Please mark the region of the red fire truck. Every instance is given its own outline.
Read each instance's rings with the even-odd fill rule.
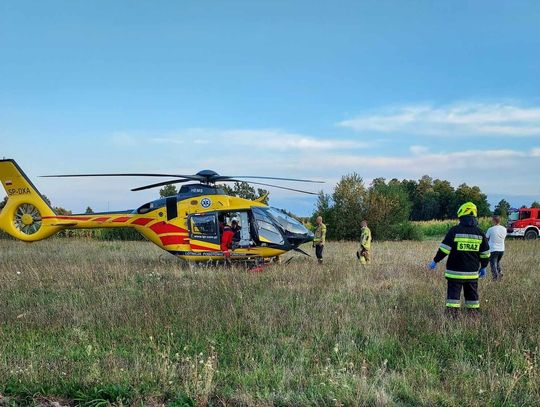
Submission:
[[[521,237],[527,240],[534,240],[538,238],[540,234],[540,208],[520,208],[520,209],[510,212],[507,227],[508,236]]]

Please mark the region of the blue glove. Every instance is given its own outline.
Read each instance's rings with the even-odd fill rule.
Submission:
[[[481,268],[479,271],[479,278],[481,279],[485,278],[486,274],[486,268]]]
[[[433,259],[427,266],[429,270],[435,270],[437,268],[437,264]]]

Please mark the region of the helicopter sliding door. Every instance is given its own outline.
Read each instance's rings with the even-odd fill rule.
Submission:
[[[220,250],[220,240],[217,213],[207,213],[205,214],[199,214],[191,215],[188,220],[190,241],[191,249],[202,250],[207,250],[211,251]]]
[[[220,227],[229,226],[234,233],[232,245],[233,249],[240,248],[248,248],[254,245],[252,234],[250,228],[253,223],[250,211],[242,209],[243,210],[225,211],[218,211],[218,219]]]

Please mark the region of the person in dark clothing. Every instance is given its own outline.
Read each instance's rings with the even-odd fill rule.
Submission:
[[[478,290],[478,278],[484,278],[490,255],[488,241],[482,230],[478,227],[476,206],[471,202],[467,202],[460,207],[458,211],[459,224],[450,229],[440,245],[436,255],[433,260],[429,263],[428,268],[434,270],[439,262],[448,255],[445,274],[447,281],[447,294],[446,305],[448,312],[455,314],[461,306],[461,291],[464,290],[465,306],[468,310],[478,311],[480,304]]]
[[[234,234],[233,239],[234,242],[239,242],[241,239],[240,230],[242,229],[237,219],[233,219],[231,223],[231,230],[232,230]]]

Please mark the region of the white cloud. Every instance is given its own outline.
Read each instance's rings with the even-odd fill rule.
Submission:
[[[352,137],[348,139],[316,136],[275,129],[224,129],[194,128],[175,132],[137,133],[117,133],[123,136],[116,141],[143,145],[147,151],[146,172],[192,173],[203,168],[211,168],[222,174],[245,174],[316,179],[326,181],[326,184],[312,185],[277,183],[311,191],[322,189],[329,192],[342,175],[356,171],[368,182],[375,177],[416,179],[424,174],[451,181],[455,186],[465,182],[471,185],[478,185],[484,192],[499,194],[535,194],[540,192],[530,184],[530,174],[540,172],[540,145],[535,142],[530,150],[522,149],[518,146],[507,148],[500,143],[493,143],[486,149],[470,147],[461,151],[444,151],[442,145],[412,142],[407,152],[402,146],[395,150],[390,146],[384,149],[371,149],[379,143],[370,144]],[[464,126],[470,126],[481,119],[486,124],[489,120],[477,111],[473,114],[458,114],[444,120]],[[403,113],[399,120],[404,126],[421,116],[420,110],[411,109]],[[296,196],[298,194],[271,188],[272,197],[279,203],[282,198]],[[514,118],[530,118],[534,113],[525,109],[521,113],[513,112]],[[126,182],[122,194],[129,187],[137,186],[138,182]],[[397,126],[389,120],[388,126]]]
[[[374,142],[366,142],[354,140],[347,140],[331,138],[321,138],[278,130],[272,129],[187,129],[176,133],[157,137],[149,137],[148,141],[153,143],[166,144],[184,144],[188,143],[201,144],[223,144],[270,150],[339,150],[367,148],[373,146]]]
[[[494,149],[492,150],[467,150],[447,153],[443,152],[428,152],[422,155],[391,156],[387,155],[367,156],[348,154],[328,154],[318,158],[318,167],[323,169],[329,183],[323,187],[327,191],[331,190],[333,185],[344,174],[355,172],[359,173],[367,182],[375,177],[396,178],[400,179],[407,178],[417,179],[426,173],[435,178],[447,179],[456,185],[466,182],[471,185],[478,185],[484,191],[489,193],[510,194],[540,194],[540,188],[535,188],[530,181],[530,174],[540,172],[540,149],[535,149],[528,151],[522,151],[506,149]],[[298,162],[300,169],[305,166],[313,159],[308,156]],[[314,172],[306,175],[316,177],[318,173]]]
[[[139,142],[137,138],[131,134],[124,132],[120,132],[112,135],[111,139],[112,143],[120,147],[131,146],[137,145]]]
[[[235,142],[260,148],[278,150],[294,149],[303,150],[327,150],[352,149],[369,147],[372,144],[352,140],[324,139],[292,133],[283,132],[278,130],[233,130],[225,132],[225,136],[234,140]]]
[[[426,153],[420,156],[416,154],[405,156],[371,156],[349,155],[327,155],[319,160],[322,167],[349,168],[361,172],[362,168],[389,170],[398,178],[404,174],[429,174],[443,170],[464,170],[464,175],[479,169],[485,170],[489,169],[496,170],[514,166],[517,160],[537,157],[534,151],[527,152],[507,149],[497,150],[468,150],[446,153]]]
[[[418,145],[413,145],[409,147],[409,151],[413,154],[415,155],[419,155],[428,153],[429,149],[427,147]]]
[[[147,141],[158,144],[184,144],[188,142],[188,141],[180,138],[157,137],[156,137],[152,138],[151,138]],[[188,140],[190,141],[194,141],[192,140]]]
[[[338,123],[339,126],[346,127],[362,132],[399,133],[439,136],[488,136],[525,137],[540,136],[540,107],[521,107],[516,105],[508,104],[458,103],[458,104],[435,107],[431,105],[417,105],[398,108],[386,109],[370,114],[363,115]]]

